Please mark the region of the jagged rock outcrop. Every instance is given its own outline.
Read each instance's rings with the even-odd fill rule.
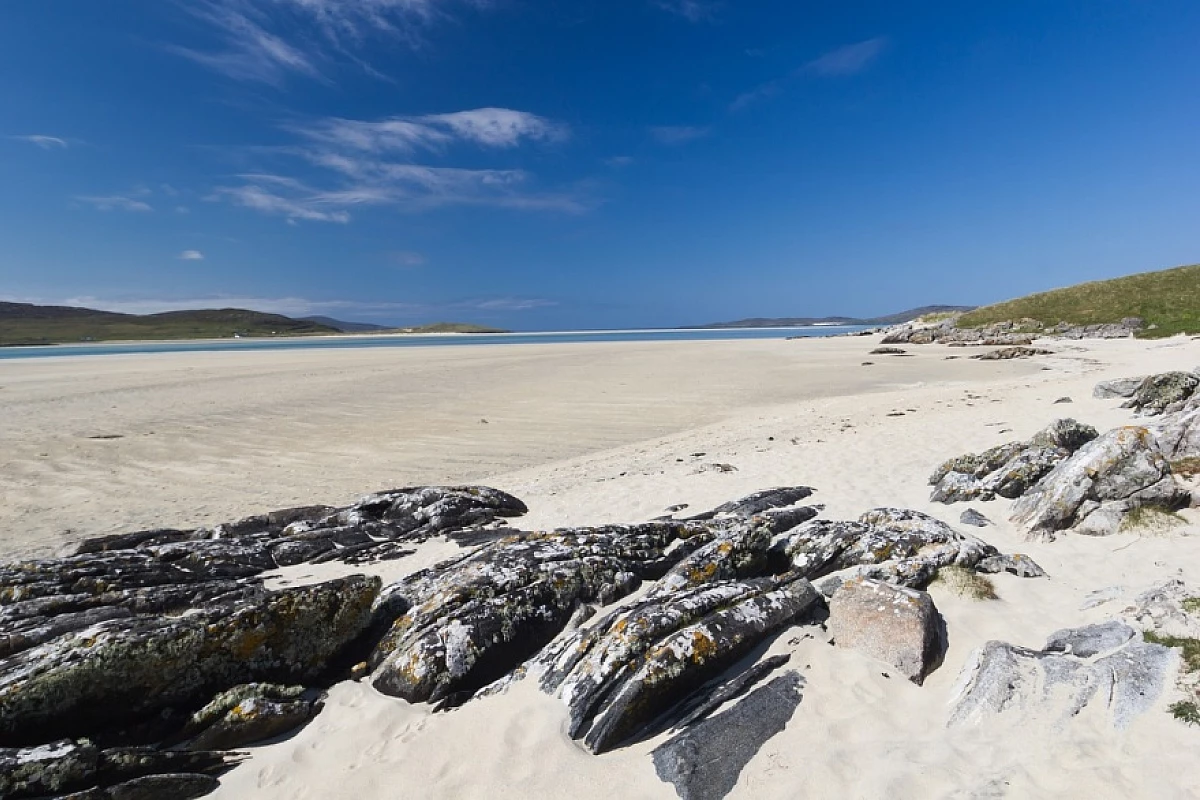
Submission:
[[[771,557],[778,570],[781,564],[814,581],[820,581],[820,587],[827,595],[835,592],[842,581],[852,578],[869,578],[912,587],[922,587],[936,575],[938,568],[952,564],[971,568],[984,558],[1000,554],[995,548],[928,515],[913,510],[882,508],[866,512],[856,521],[813,520],[778,538],[772,548]]]
[[[147,748],[100,748],[90,741],[69,739],[29,748],[0,748],[0,797],[18,799],[68,795],[72,798],[93,798],[147,797],[181,799],[203,796],[217,787],[215,776],[234,766],[240,759],[229,754],[216,752],[157,751]],[[155,793],[147,794],[145,789],[153,789]],[[132,794],[140,789],[143,794]]]
[[[275,684],[255,683],[235,687],[218,695],[204,707],[192,715],[181,735],[187,739],[188,748],[194,750],[228,750],[275,737],[302,727],[321,710],[322,693],[299,686],[284,686]]]
[[[971,356],[972,359],[983,360],[1007,360],[1031,357],[1041,355],[1052,355],[1054,351],[1027,346],[1010,346]]]
[[[1043,648],[1036,650],[991,640],[971,655],[960,676],[950,715],[950,725],[981,724],[998,715],[1028,713],[1040,720],[1052,717],[1058,725],[1066,725],[1087,706],[1105,706],[1114,727],[1124,730],[1134,718],[1154,705],[1176,666],[1176,655],[1166,647],[1141,641],[1133,629],[1116,621],[1053,633]]]
[[[1068,339],[1101,338],[1130,338],[1144,328],[1144,320],[1130,316],[1117,323],[1081,325],[1063,323],[1047,326],[1040,321],[1026,318],[1013,321],[1003,321],[975,328],[959,328],[955,317],[935,324],[909,323],[886,329],[882,344],[921,344],[936,343],[960,345],[1027,346],[1037,337],[1048,337]]]
[[[808,581],[792,575],[705,584],[669,597],[649,598],[614,612],[555,644],[542,658],[542,687],[562,698],[570,711],[569,735],[583,739],[591,751],[601,753],[639,734],[659,715],[720,674],[783,626],[800,622],[822,606],[820,596]]]
[[[255,598],[240,597],[237,603],[208,605],[183,616],[141,616],[111,620],[62,635],[0,661],[0,744],[25,745],[70,736],[89,736],[106,729],[151,721],[174,709],[201,706],[215,694],[236,685],[256,681],[307,683],[322,675],[337,655],[366,629],[380,585],[379,578],[355,576],[310,586],[270,591],[258,589]]]
[[[969,454],[948,460],[939,466],[929,478],[929,484],[934,487],[930,499],[936,502],[949,503],[970,500],[991,500],[997,496],[1013,499],[1025,493],[1045,475],[1084,445],[1098,436],[1096,429],[1068,418],[1057,420],[1025,442],[1011,442],[994,447],[979,454]]]
[[[1022,554],[1005,554],[987,557],[981,560],[974,566],[977,572],[988,574],[993,574],[1005,572],[1013,574],[1019,577],[1030,578],[1042,577],[1046,575],[1045,571],[1029,556]]]
[[[399,557],[411,551],[409,545],[449,531],[490,524],[500,518],[519,516],[528,511],[523,502],[508,494],[488,487],[470,486],[435,486],[398,489],[369,495],[348,507],[311,506],[281,510],[214,527],[191,530],[153,530],[86,540],[76,551],[80,555],[111,551],[139,551],[166,561],[180,555],[192,562],[215,561],[237,572],[234,578],[299,563],[338,560],[353,563]]]
[[[884,663],[918,685],[940,664],[945,647],[941,618],[932,599],[926,592],[867,579],[853,579],[843,583],[829,603],[828,628],[837,646],[855,649]]]
[[[652,755],[657,774],[662,780],[672,784],[681,800],[721,800],[732,791],[743,768],[770,738],[784,729],[801,701],[804,682],[800,674],[793,671],[777,677],[748,695],[727,711],[699,722],[656,748]]]
[[[1200,384],[1200,377],[1190,372],[1174,371],[1146,377],[1126,402],[1122,404],[1122,408],[1132,408],[1137,413],[1144,416],[1173,413],[1182,410],[1187,402],[1193,395]]]
[[[1042,478],[1040,482],[1019,499],[1013,508],[1013,521],[1026,527],[1031,535],[1052,539],[1056,532],[1066,530],[1089,535],[1109,535],[1117,532],[1126,514],[1142,506],[1165,509],[1175,508],[1187,502],[1189,495],[1173,478],[1170,466],[1150,431],[1143,427],[1131,426],[1115,429],[1087,443],[1068,459],[1061,462]]]

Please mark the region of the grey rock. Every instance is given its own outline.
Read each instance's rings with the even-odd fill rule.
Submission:
[[[585,745],[594,753],[604,752],[636,736],[659,715],[687,696],[698,687],[723,672],[780,629],[803,619],[820,605],[819,595],[807,580],[793,580],[774,589],[749,596],[730,606],[716,610],[699,621],[670,634],[628,667],[625,677],[616,684],[584,736]]]
[[[182,734],[189,739],[187,747],[194,750],[226,750],[240,747],[287,733],[305,724],[317,714],[321,707],[322,693],[299,686],[283,686],[275,684],[256,683],[237,686],[220,694],[192,716]]]
[[[992,640],[972,654],[959,678],[950,716],[950,725],[981,723],[999,714],[1031,714],[1039,720],[1052,717],[1058,725],[1066,725],[1085,708],[1096,704],[1106,708],[1113,726],[1123,731],[1135,717],[1153,706],[1177,663],[1176,656],[1168,648],[1132,639],[1101,657],[1086,658],[1077,654],[1050,649],[1034,650]],[[1050,643],[1078,642],[1089,650],[1116,642],[1118,629],[1110,626],[1098,632],[1089,628],[1059,631]]]
[[[979,360],[1008,360],[1020,358],[1027,358],[1040,355],[1052,355],[1054,351],[1027,346],[1011,346],[971,356],[971,358]]]
[[[1107,535],[1116,533],[1125,514],[1142,505],[1173,508],[1187,502],[1188,493],[1173,480],[1169,464],[1147,428],[1133,426],[1115,429],[1085,445],[1043,477],[1037,485],[1017,501],[1013,508],[1013,521],[1028,528],[1030,535],[1052,539],[1056,532],[1068,529],[1090,535]]]
[[[1138,627],[1172,637],[1200,639],[1200,610],[1188,610],[1189,600],[1195,603],[1194,598],[1200,597],[1200,588],[1192,587],[1178,579],[1170,579],[1139,594],[1122,612],[1125,618]]]
[[[854,579],[843,583],[830,601],[828,628],[838,646],[852,648],[884,663],[918,685],[940,664],[945,645],[941,633],[941,619],[931,597],[925,592],[872,580]]]
[[[986,527],[992,524],[990,520],[980,512],[971,508],[967,508],[960,516],[960,523],[978,527]]]
[[[1013,499],[1022,495],[1047,473],[1086,443],[1099,435],[1094,428],[1067,418],[1055,421],[1026,442],[1010,442],[977,454],[967,454],[944,462],[931,475],[929,482],[934,488],[931,494],[931,501],[947,503],[976,499],[990,500],[997,496]]]
[[[663,781],[671,783],[682,800],[721,800],[733,789],[743,768],[770,738],[784,729],[801,701],[803,680],[797,672],[789,672],[756,689],[730,709],[696,724],[656,748],[652,755],[657,774]]]
[[[1073,403],[1072,398],[1068,396],[1064,396],[1055,400],[1053,404],[1068,404]]]
[[[200,705],[216,692],[239,683],[267,680],[303,683],[315,679],[337,655],[366,629],[380,579],[355,576],[315,585],[269,592],[260,589],[256,598],[227,606],[213,606],[179,617],[141,617],[112,620],[64,635],[0,661],[0,742],[19,745],[89,733],[122,724],[131,724],[172,707]]]
[[[1165,456],[1172,461],[1200,457],[1200,406],[1195,399],[1191,399],[1181,410],[1166,415],[1150,428]]]
[[[840,580],[821,583],[822,591],[829,595],[844,580],[854,577],[871,578],[901,585],[919,587],[929,583],[940,567],[952,564],[971,568],[985,557],[999,554],[995,548],[928,515],[907,509],[881,508],[865,512],[857,522],[821,520],[813,520],[779,537],[772,546],[771,555],[777,570],[782,565],[811,580],[819,580],[834,575]]]
[[[1043,652],[1057,652],[1070,654],[1084,659],[1116,650],[1132,640],[1136,634],[1132,628],[1119,621],[1111,621],[1074,629],[1064,629],[1051,634],[1043,648]]]
[[[579,604],[594,602],[609,603],[635,590],[643,580],[658,578],[697,547],[709,543],[715,534],[701,522],[660,522],[637,525],[571,529],[504,539],[465,556],[416,573],[384,590],[376,616],[396,620],[376,645],[370,660],[375,688],[411,702],[439,701],[452,694],[471,693],[501,677],[550,642],[563,629]],[[671,548],[680,539],[685,546]]]
[[[1179,411],[1200,385],[1200,376],[1189,372],[1176,371],[1149,376],[1143,380],[1134,393],[1121,407],[1130,408],[1143,415],[1154,415]]]
[[[1139,376],[1130,378],[1114,379],[1097,383],[1093,390],[1092,396],[1097,399],[1128,398],[1132,397],[1144,380],[1146,376]]]
[[[975,565],[975,569],[979,572],[991,574],[1006,572],[1025,578],[1043,577],[1046,573],[1032,558],[1022,554],[1003,554],[989,557],[981,560]]]

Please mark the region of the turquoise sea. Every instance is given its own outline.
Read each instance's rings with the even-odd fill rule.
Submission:
[[[817,326],[784,328],[592,331],[491,334],[402,335],[331,337],[258,338],[153,342],[104,343],[68,345],[0,347],[0,360],[74,356],[225,351],[410,347],[607,342],[687,341],[765,339],[783,339],[791,337],[822,337],[864,329],[863,326]]]

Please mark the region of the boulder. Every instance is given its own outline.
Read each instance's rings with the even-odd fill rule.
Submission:
[[[1134,426],[1115,429],[1085,445],[1043,477],[1037,485],[1017,501],[1013,508],[1013,521],[1026,527],[1031,535],[1052,539],[1056,532],[1068,529],[1088,535],[1108,535],[1117,532],[1125,514],[1141,506],[1175,508],[1187,502],[1188,493],[1175,482],[1169,464],[1147,428]]]
[[[1053,720],[1059,725],[1067,725],[1087,707],[1103,707],[1115,729],[1124,730],[1136,716],[1153,707],[1176,666],[1176,656],[1166,647],[1142,641],[1130,627],[1112,622],[1056,632],[1042,649],[1034,650],[998,641],[989,641],[970,656],[955,690],[950,717],[950,725],[981,724],[999,715],[1023,715],[1032,721]]]
[[[321,710],[322,693],[299,686],[285,686],[263,683],[255,683],[237,686],[218,695],[203,708],[193,714],[183,732],[188,739],[187,748],[194,750],[226,750],[240,747],[284,734],[303,726]]]
[[[1150,376],[1144,379],[1130,398],[1122,404],[1122,408],[1131,408],[1141,415],[1154,415],[1179,411],[1200,385],[1200,377],[1190,372],[1175,371]]]
[[[931,597],[925,592],[868,579],[853,579],[843,583],[830,602],[828,628],[837,646],[855,649],[884,663],[918,685],[939,665],[944,651],[941,619]]]
[[[1097,399],[1128,398],[1132,397],[1144,380],[1146,376],[1138,376],[1128,378],[1114,379],[1097,383],[1093,389],[1092,396]]]
[[[789,672],[755,690],[728,710],[698,723],[655,748],[652,757],[657,774],[663,781],[671,783],[682,800],[721,800],[732,791],[743,768],[770,738],[784,729],[801,701],[802,678],[797,672]]]
[[[1200,458],[1200,404],[1192,398],[1181,410],[1166,415],[1150,428],[1158,442],[1160,449],[1166,457],[1172,461],[1193,458]]]
[[[975,566],[977,572],[992,574],[1007,572],[1021,577],[1030,578],[1043,577],[1046,573],[1041,567],[1028,556],[1023,554],[1006,554],[988,557],[978,562]]]
[[[962,512],[959,519],[960,523],[977,527],[986,527],[992,524],[990,520],[976,509],[969,508]]]

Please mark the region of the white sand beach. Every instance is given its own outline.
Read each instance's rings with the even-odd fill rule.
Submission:
[[[1200,340],[1041,341],[1054,355],[1009,361],[972,361],[976,348],[907,346],[910,356],[867,355],[879,338],[553,345],[108,356],[0,362],[0,546],[6,557],[55,554],[82,537],[157,527],[195,527],[301,503],[343,504],[371,491],[413,484],[481,483],[514,493],[531,511],[513,524],[525,529],[647,520],[682,502],[697,511],[769,486],[810,485],[828,518],[848,519],[881,505],[918,509],[955,525],[965,506],[930,503],[927,475],[947,458],[1029,436],[1059,417],[1073,417],[1102,431],[1134,420],[1118,401],[1091,398],[1096,381],[1200,365]],[[1090,710],[1062,726],[1024,718],[1022,726],[946,727],[957,676],[972,651],[991,638],[1037,648],[1056,629],[1113,618],[1137,592],[1173,576],[1200,585],[1200,513],[1184,509],[1189,525],[1159,535],[1061,536],[1055,542],[1028,542],[1008,521],[1009,500],[972,504],[996,524],[974,532],[1005,552],[1026,552],[1047,570],[1045,579],[994,576],[999,600],[970,601],[936,584],[930,590],[946,622],[950,646],[942,666],[918,688],[856,651],[831,646],[819,626],[791,627],[773,642],[807,681],[796,714],[745,768],[731,797],[966,798],[1187,798],[1200,796],[1199,732],[1166,714],[1169,692],[1121,733]],[[597,758],[565,736],[565,707],[527,681],[443,715],[382,695],[365,682],[336,684],[318,718],[292,737],[251,749],[251,758],[223,777],[219,798],[671,798],[675,790],[657,778],[649,753],[662,739],[651,739]],[[410,558],[362,568],[392,579],[459,551],[456,545],[433,540]],[[315,580],[353,567],[296,567],[280,580]],[[1114,600],[1083,610],[1088,594],[1112,587]]]

